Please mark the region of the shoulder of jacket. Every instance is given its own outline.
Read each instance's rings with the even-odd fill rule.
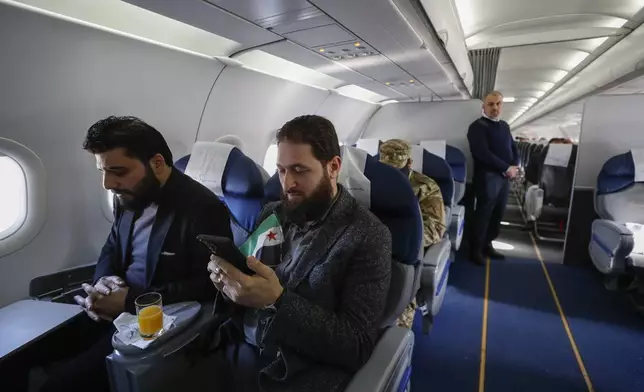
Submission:
[[[414,171],[413,170],[410,180],[415,183],[421,185],[426,185],[430,188],[437,188],[438,186],[437,182],[435,181],[431,178],[424,174]]]

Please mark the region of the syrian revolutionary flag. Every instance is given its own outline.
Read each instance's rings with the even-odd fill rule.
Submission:
[[[256,229],[239,249],[246,257],[253,256],[268,266],[275,267],[281,262],[281,245],[284,240],[282,229],[276,214],[270,214]]]

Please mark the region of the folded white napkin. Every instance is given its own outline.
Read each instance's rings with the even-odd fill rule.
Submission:
[[[141,337],[139,333],[137,316],[124,312],[113,321],[113,323],[118,331],[116,335],[125,345],[132,345],[142,349],[144,349],[150,345],[157,338],[146,340]],[[163,327],[164,331],[168,331],[172,327],[177,316],[169,316],[163,313]]]

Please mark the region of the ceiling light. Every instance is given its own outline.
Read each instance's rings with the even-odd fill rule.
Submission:
[[[409,83],[413,83],[416,81],[412,79],[413,80],[409,80]]]
[[[392,84],[389,82],[384,83],[388,86]]]
[[[397,103],[400,101],[393,99],[389,100],[387,100],[380,103],[382,105],[384,105],[393,103]]]
[[[325,49],[324,48],[320,48],[319,51],[321,52],[325,52]]]
[[[503,102],[515,102],[516,100],[516,98],[514,97],[503,97]]]
[[[361,43],[357,42],[353,44],[355,45],[353,46],[357,47],[361,46]]]

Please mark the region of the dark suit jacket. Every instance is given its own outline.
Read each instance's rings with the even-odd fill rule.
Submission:
[[[296,391],[327,392],[343,390],[352,377],[368,360],[380,335],[380,324],[388,293],[391,277],[391,233],[373,214],[363,207],[347,192],[342,190],[336,202],[320,225],[312,230],[317,230],[313,241],[297,260],[289,276],[282,283],[286,290],[277,305],[277,312],[261,311],[257,334],[258,345],[264,350],[278,349],[279,356],[260,372],[260,385],[264,391]],[[285,222],[279,202],[265,206],[258,222],[262,221],[274,211]],[[283,227],[285,233],[290,228],[287,222]],[[243,333],[238,333],[238,339],[243,341]]]
[[[134,312],[133,300],[144,292],[154,291],[162,294],[164,304],[193,300],[197,301],[213,299],[217,292],[209,278],[207,269],[210,253],[195,237],[199,234],[208,234],[228,237],[232,239],[228,210],[215,194],[205,187],[174,168],[169,178],[162,188],[158,203],[157,214],[150,234],[146,266],[146,288],[137,290],[131,287],[126,300],[126,311]],[[115,218],[108,238],[101,252],[96,268],[94,277],[95,281],[104,276],[116,275],[124,279],[130,258],[127,253],[135,213],[116,206],[115,211]]]

